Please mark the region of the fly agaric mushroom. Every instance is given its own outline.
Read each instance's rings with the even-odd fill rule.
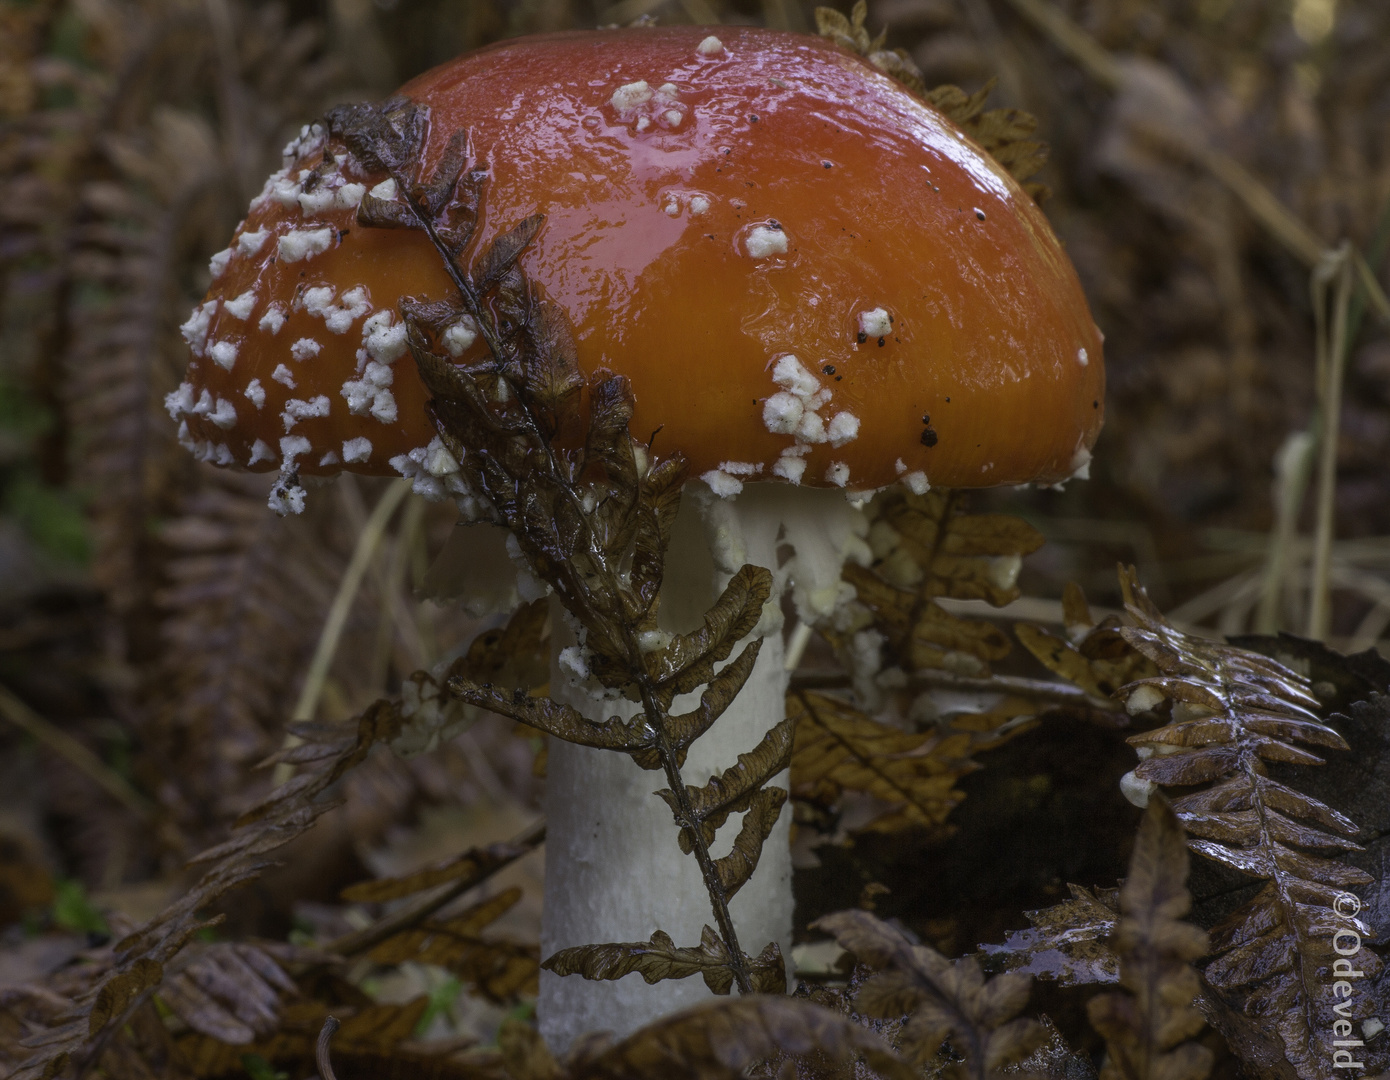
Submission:
[[[400,94],[429,109],[422,175],[439,165],[455,132],[466,132],[471,167],[486,171],[476,246],[538,213],[545,222],[517,262],[533,290],[566,313],[583,370],[607,367],[629,377],[637,401],[631,429],[659,455],[680,451],[703,482],[671,545],[661,607],[662,627],[686,631],[744,560],[775,569],[806,623],[826,616],[843,599],[842,560],[866,557],[864,520],[843,496],[902,482],[914,491],[1060,481],[1085,472],[1102,417],[1101,340],[1072,269],[1041,212],[999,165],[928,105],[868,64],[822,39],[745,27],[679,28],[560,34],[508,41],[459,58],[408,83]],[[455,288],[437,251],[421,232],[362,228],[355,214],[364,197],[398,203],[397,183],[354,157],[328,127],[311,125],[291,144],[226,251],[212,258],[213,288],[183,328],[193,353],[187,380],[167,401],[187,446],[214,463],[282,472],[270,501],[282,513],[303,508],[300,474],[405,474],[425,497],[454,497],[470,521],[484,512],[429,423],[422,383],[408,362],[399,299],[449,297]],[[698,870],[677,850],[667,812],[651,795],[651,779],[622,757],[551,740],[544,951],[601,941],[644,940],[657,928],[691,941],[710,918]],[[699,981],[580,983],[543,974],[540,1021],[554,1044],[596,1027],[627,1030],[706,993]],[[686,775],[722,768],[781,719],[787,681],[775,596],[757,632],[768,634],[753,675],[711,736],[693,746]],[[742,938],[788,942],[792,910],[785,813],[755,876],[730,904]],[[590,694],[581,644],[555,634],[554,694],[599,721],[625,706]],[[461,362],[478,360],[485,346],[467,317],[445,331],[443,345]]]

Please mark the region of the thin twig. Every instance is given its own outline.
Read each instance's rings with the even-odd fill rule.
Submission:
[[[155,816],[155,805],[142,795],[123,777],[104,762],[87,747],[57,726],[36,712],[6,688],[0,685],[0,714],[12,724],[46,745],[87,776],[119,802],[147,822]]]
[[[366,573],[371,564],[391,516],[411,489],[409,481],[401,480],[392,483],[381,496],[358,536],[353,553],[340,581],[322,628],[291,717],[292,723],[311,720],[316,712],[328,673],[336,656],[349,614]],[[282,763],[276,766],[273,776],[276,786],[288,781],[295,771],[292,765]],[[283,746],[289,749],[300,742],[294,735],[286,735]]]
[[[1344,244],[1336,254],[1328,257],[1313,275],[1315,310],[1319,315],[1319,354],[1318,434],[1320,445],[1315,531],[1307,635],[1318,640],[1325,639],[1330,629],[1331,608],[1329,572],[1335,520],[1336,464],[1339,437],[1341,400],[1348,343],[1346,337],[1348,310],[1354,283],[1350,244]],[[1325,315],[1328,289],[1336,289],[1330,326]]]
[[[399,480],[391,483],[378,501],[358,537],[354,550],[330,607],[291,717],[295,721],[307,721],[313,718],[329,670],[335,657],[353,604],[392,515],[410,491],[410,482]]]
[[[1288,436],[1276,456],[1273,489],[1275,520],[1268,542],[1260,597],[1253,630],[1258,633],[1274,633],[1280,628],[1282,603],[1291,563],[1295,555],[1299,514],[1312,473],[1317,443],[1312,431],[1299,431]]]
[[[317,1040],[315,1058],[321,1080],[337,1080],[331,1062],[330,1050],[332,1038],[340,1026],[340,1022],[334,1017],[330,1015],[325,1020]]]
[[[1120,712],[1120,708],[1115,702],[1092,695],[1078,687],[1058,682],[1013,676],[997,675],[986,678],[962,676],[943,671],[918,671],[909,676],[906,685],[912,691],[938,688],[973,692],[996,693],[1050,701],[1108,712]],[[792,676],[790,690],[794,693],[810,690],[847,688],[851,686],[850,676],[840,672],[830,673],[806,673]]]

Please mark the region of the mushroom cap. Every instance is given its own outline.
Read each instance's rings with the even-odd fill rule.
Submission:
[[[929,105],[858,57],[818,37],[722,25],[564,33],[511,40],[462,56],[407,83],[401,94],[430,108],[426,176],[457,129],[467,131],[471,167],[487,170],[474,248],[538,211],[546,222],[519,262],[535,293],[559,304],[571,322],[581,369],[605,367],[629,376],[637,402],[631,432],[663,455],[679,450],[713,486],[761,477],[868,489],[922,474],[936,487],[1055,482],[1083,468],[1103,420],[1102,342],[1073,269],[1041,211],[999,164]],[[288,452],[303,473],[404,471],[399,457],[432,441],[423,388],[405,349],[397,300],[453,297],[442,259],[421,232],[360,227],[353,207],[386,176],[372,173],[318,129],[306,129],[213,266],[214,285],[184,330],[196,355],[169,408],[206,459],[269,470]],[[460,358],[480,356],[478,340]]]

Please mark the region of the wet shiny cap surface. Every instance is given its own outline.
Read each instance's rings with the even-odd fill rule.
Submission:
[[[536,293],[558,303],[570,317],[583,370],[605,367],[629,375],[637,399],[632,434],[662,455],[680,449],[717,490],[760,478],[865,490],[903,479],[913,486],[970,487],[1061,480],[1084,468],[1103,416],[1102,345],[1074,272],[1042,213],[1003,169],[928,105],[863,61],[818,38],[744,27],[680,28],[571,33],[513,40],[461,57],[406,84],[401,93],[430,107],[427,172],[455,130],[468,131],[471,167],[487,170],[476,246],[538,211],[547,221],[519,262]],[[290,459],[303,473],[404,472],[402,456],[421,458],[433,436],[396,308],[400,296],[439,300],[452,294],[440,257],[419,232],[361,228],[354,212],[365,191],[390,198],[392,188],[316,129],[306,129],[213,266],[213,286],[185,328],[194,358],[169,407],[190,446],[217,463],[270,470]],[[450,339],[461,360],[480,356],[471,326],[461,324]]]

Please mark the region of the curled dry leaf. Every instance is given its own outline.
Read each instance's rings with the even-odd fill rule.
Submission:
[[[183,953],[171,966],[179,969],[165,978],[157,993],[158,999],[193,1030],[230,1044],[245,1044],[272,1034],[281,1020],[281,998],[297,996],[297,988],[269,950],[250,943],[216,943]]]

